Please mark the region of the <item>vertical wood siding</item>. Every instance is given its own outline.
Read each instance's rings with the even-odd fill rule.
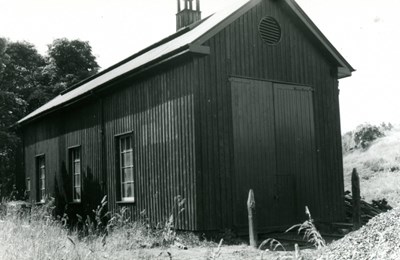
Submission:
[[[316,170],[317,178],[307,177],[311,182],[307,197],[311,196],[320,198],[310,209],[318,220],[335,221],[343,217],[343,174],[341,154],[339,113],[337,77],[335,76],[336,66],[328,54],[323,52],[313,37],[286,7],[284,2],[264,0],[259,4],[216,35],[205,44],[211,48],[211,54],[195,61],[200,70],[197,108],[199,112],[200,126],[198,140],[202,141],[199,153],[200,191],[203,200],[199,203],[199,219],[201,228],[208,230],[221,229],[232,226],[235,207],[242,207],[246,205],[237,205],[235,198],[237,184],[232,180],[234,163],[233,143],[231,95],[229,76],[235,76],[311,86],[314,90],[314,115]],[[271,46],[264,43],[258,34],[258,25],[261,19],[268,15],[273,17],[281,24],[282,38],[278,45]]]
[[[83,176],[85,180],[83,195],[87,203],[97,203],[102,195],[108,194],[109,209],[116,211],[122,206],[128,206],[133,217],[137,217],[145,210],[153,225],[164,221],[174,207],[174,198],[179,195],[186,200],[185,209],[178,224],[178,228],[190,230],[215,230],[233,227],[237,207],[246,207],[237,202],[246,198],[237,198],[238,189],[242,188],[235,178],[234,134],[244,130],[233,124],[232,98],[236,95],[257,95],[257,93],[232,93],[229,77],[241,77],[311,86],[314,90],[313,103],[316,166],[313,176],[302,173],[310,188],[302,197],[321,199],[312,203],[311,211],[317,219],[332,221],[340,219],[343,215],[343,174],[341,152],[340,126],[337,78],[334,74],[336,65],[293,16],[282,1],[263,0],[262,2],[217,34],[206,43],[211,49],[211,55],[189,59],[178,59],[161,68],[154,69],[153,73],[130,79],[78,106],[30,124],[25,129],[25,165],[27,176],[31,176],[31,183],[35,184],[35,155],[46,153],[47,186],[50,192],[55,192],[55,180],[63,181],[62,173],[67,164],[69,146],[81,145]],[[120,205],[117,191],[116,136],[129,131],[133,136],[135,179],[135,203]],[[276,46],[265,45],[258,33],[258,22],[266,15],[271,15],[280,23],[282,31],[282,41]],[[247,112],[254,115],[263,113],[257,106],[249,106]],[[290,185],[291,180],[282,178],[280,186]],[[256,163],[248,167],[275,167]],[[298,108],[294,106],[287,109],[289,114]],[[289,102],[295,102],[290,97],[281,97]],[[35,185],[32,185],[31,194],[36,194]],[[261,132],[253,133],[267,139]],[[257,129],[263,129],[260,122]],[[250,122],[258,122],[253,117]],[[266,131],[270,125],[264,124]]]
[[[282,181],[286,181],[286,185],[279,185],[282,190],[277,196],[277,211],[284,212],[288,212],[285,217],[286,223],[281,220],[281,224],[289,224],[298,223],[304,220],[304,215],[305,206],[307,206],[312,210],[321,207],[317,204],[322,202],[317,195],[323,193],[318,184],[319,180],[319,176],[316,170],[316,154],[313,108],[313,96],[310,88],[287,85],[288,84],[274,84],[274,95],[277,163],[277,178],[281,178]],[[285,193],[290,195],[285,197]]]
[[[175,201],[178,195],[185,200],[184,209],[175,223],[179,229],[196,230],[196,197],[195,156],[194,101],[190,73],[193,73],[193,63],[180,65],[173,69],[168,69],[146,78],[122,82],[117,91],[108,92],[103,95],[94,96],[91,101],[63,112],[57,117],[49,117],[25,128],[25,152],[27,176],[31,176],[31,183],[36,184],[35,163],[35,155],[46,154],[46,181],[47,193],[53,196],[58,194],[65,203],[71,202],[72,180],[68,167],[68,148],[80,146],[82,153],[82,203],[70,206],[76,211],[89,212],[98,205],[104,194],[108,196],[109,210],[118,211],[122,206],[129,207],[132,218],[138,218],[143,211],[153,225],[165,222],[176,207]],[[119,204],[117,176],[119,174],[117,166],[116,136],[129,132],[133,134],[135,193],[135,203]],[[32,200],[37,192],[32,184]]]
[[[36,173],[36,157],[39,155],[45,155],[46,178],[45,181],[45,190],[47,194],[54,194],[55,190],[55,179],[58,174],[60,165],[59,154],[58,155],[59,147],[58,137],[59,131],[59,119],[52,117],[45,123],[40,121],[30,126],[24,130],[24,143],[25,147],[24,151],[25,161],[25,169],[26,177],[30,177],[31,181],[31,185],[30,200],[36,202],[38,197],[38,177]]]
[[[273,88],[272,83],[233,78],[232,80],[232,110],[234,154],[234,163],[235,167],[232,173],[234,177],[235,184],[234,188],[235,192],[234,199],[236,206],[234,216],[234,227],[238,229],[245,229],[248,225],[246,203],[249,189],[253,189],[255,193],[257,218],[261,220],[258,224],[258,229],[267,227],[276,224],[277,220],[280,216],[280,212],[275,210],[273,200],[275,192],[277,167],[276,164],[276,158],[274,106]]]
[[[112,94],[104,99],[104,113],[107,159],[107,194],[109,194],[110,210],[118,210],[118,204],[129,207],[132,215],[138,217],[143,211],[153,225],[164,222],[176,207],[175,200],[178,196],[186,200],[183,212],[176,223],[179,229],[196,230],[196,191],[195,168],[194,117],[193,96],[191,82],[189,76],[193,69],[193,64],[186,64],[165,72],[161,72],[148,78],[128,83],[126,88]],[[118,167],[116,165],[115,147],[118,135],[129,132],[133,135],[133,143],[135,187],[135,204],[125,204],[119,201],[117,186]]]

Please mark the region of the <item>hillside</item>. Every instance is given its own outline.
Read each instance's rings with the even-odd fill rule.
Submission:
[[[351,190],[351,170],[356,167],[360,175],[361,183],[361,194],[364,199],[369,202],[373,200],[379,200],[385,198],[391,206],[395,207],[400,206],[400,127],[396,127],[388,131],[385,132],[385,136],[379,138],[371,143],[369,147],[365,149],[359,148],[348,152],[344,154],[344,176],[345,190]]]

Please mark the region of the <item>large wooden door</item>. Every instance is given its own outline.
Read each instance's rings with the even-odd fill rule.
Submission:
[[[272,83],[268,82],[239,79],[232,79],[232,105],[233,123],[235,183],[236,198],[235,215],[235,226],[240,229],[247,227],[247,212],[246,205],[249,189],[253,189],[255,194],[257,215],[259,222],[259,227],[272,221],[271,217],[270,210],[262,210],[260,208],[271,207],[273,197],[274,179],[276,172],[276,155],[273,104],[273,88]]]
[[[247,217],[246,202],[249,189],[253,189],[255,193],[258,225],[260,229],[292,224],[297,221],[303,196],[299,186],[303,181],[306,173],[312,174],[314,161],[314,137],[312,109],[312,93],[306,88],[280,84],[275,84],[271,82],[254,80],[233,78],[231,82],[234,154],[234,172],[236,205],[234,215],[235,227],[239,229],[247,227]]]
[[[313,205],[313,199],[315,196],[314,189],[318,186],[315,165],[315,140],[313,110],[312,92],[311,88],[284,84],[274,84],[274,97],[276,140],[277,179],[287,183],[288,186],[284,187],[280,186],[281,191],[278,195],[277,207],[288,215],[282,216],[287,222],[300,221],[304,218],[304,207]],[[282,192],[287,195],[282,199]],[[287,206],[287,210],[283,209]]]

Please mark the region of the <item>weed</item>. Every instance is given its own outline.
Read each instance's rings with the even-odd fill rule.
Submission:
[[[216,250],[213,252],[212,253],[210,257],[209,256],[208,260],[214,260],[218,259],[221,255],[221,248],[224,240],[222,239],[221,239]]]
[[[265,240],[260,244],[259,248],[261,251],[264,246],[270,247],[268,248],[265,250],[270,250],[274,251],[278,249],[279,247],[285,251],[286,251],[286,249],[278,240],[271,238],[269,238]]]
[[[269,250],[276,251],[279,247],[283,250],[286,251],[286,249],[278,240],[271,238],[267,238],[269,239],[264,240],[260,245],[258,249],[262,251],[260,255],[260,259],[262,260],[265,252],[271,251]],[[263,249],[266,245],[267,247],[264,251]]]
[[[178,225],[178,222],[180,214],[184,211],[184,204],[186,200],[181,198],[181,196],[176,196],[174,199],[174,205],[169,217],[162,228],[161,236],[162,238],[162,244],[165,246],[170,245],[174,243],[176,238],[176,229]]]
[[[126,208],[122,208],[117,212],[111,214],[106,209],[106,197],[102,200],[99,206],[94,209],[92,217],[77,215],[79,226],[71,227],[70,218],[65,214],[61,217],[54,217],[54,199],[49,197],[43,205],[33,205],[29,214],[20,216],[17,211],[9,210],[7,215],[6,201],[0,209],[5,214],[0,214],[0,241],[8,241],[0,244],[0,259],[132,259],[133,252],[140,253],[143,248],[166,247],[174,246],[183,249],[187,249],[187,245],[203,247],[212,247],[210,242],[202,242],[192,233],[178,233],[180,215],[184,210],[185,200],[178,196],[175,200],[175,206],[171,210],[167,219],[156,229],[151,226],[145,211],[141,212],[136,221],[131,220],[129,212]],[[143,258],[139,255],[138,259],[152,259],[152,257]]]
[[[313,244],[317,249],[319,249],[326,246],[326,242],[325,241],[319,232],[316,228],[314,224],[314,220],[313,220],[310,212],[307,206],[305,208],[305,212],[308,217],[308,220],[307,220],[301,224],[298,224],[291,227],[287,230],[285,231],[288,232],[296,228],[298,228],[298,233],[304,232],[304,236],[303,236],[308,242]]]

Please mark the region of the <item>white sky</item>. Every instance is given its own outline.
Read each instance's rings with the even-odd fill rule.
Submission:
[[[400,0],[296,0],[327,37],[357,71],[349,78],[340,80],[340,96],[342,131],[345,132],[353,129],[358,125],[364,122],[379,123],[383,121],[395,123],[400,123],[400,91],[396,77],[399,69],[400,55]],[[47,44],[58,38],[79,39],[90,42],[99,64],[102,68],[106,68],[159,40],[175,32],[176,0],[0,0],[0,36],[8,38],[13,41],[25,40],[34,44],[43,55],[47,51]],[[229,4],[230,0],[201,0],[201,7],[204,17]]]

